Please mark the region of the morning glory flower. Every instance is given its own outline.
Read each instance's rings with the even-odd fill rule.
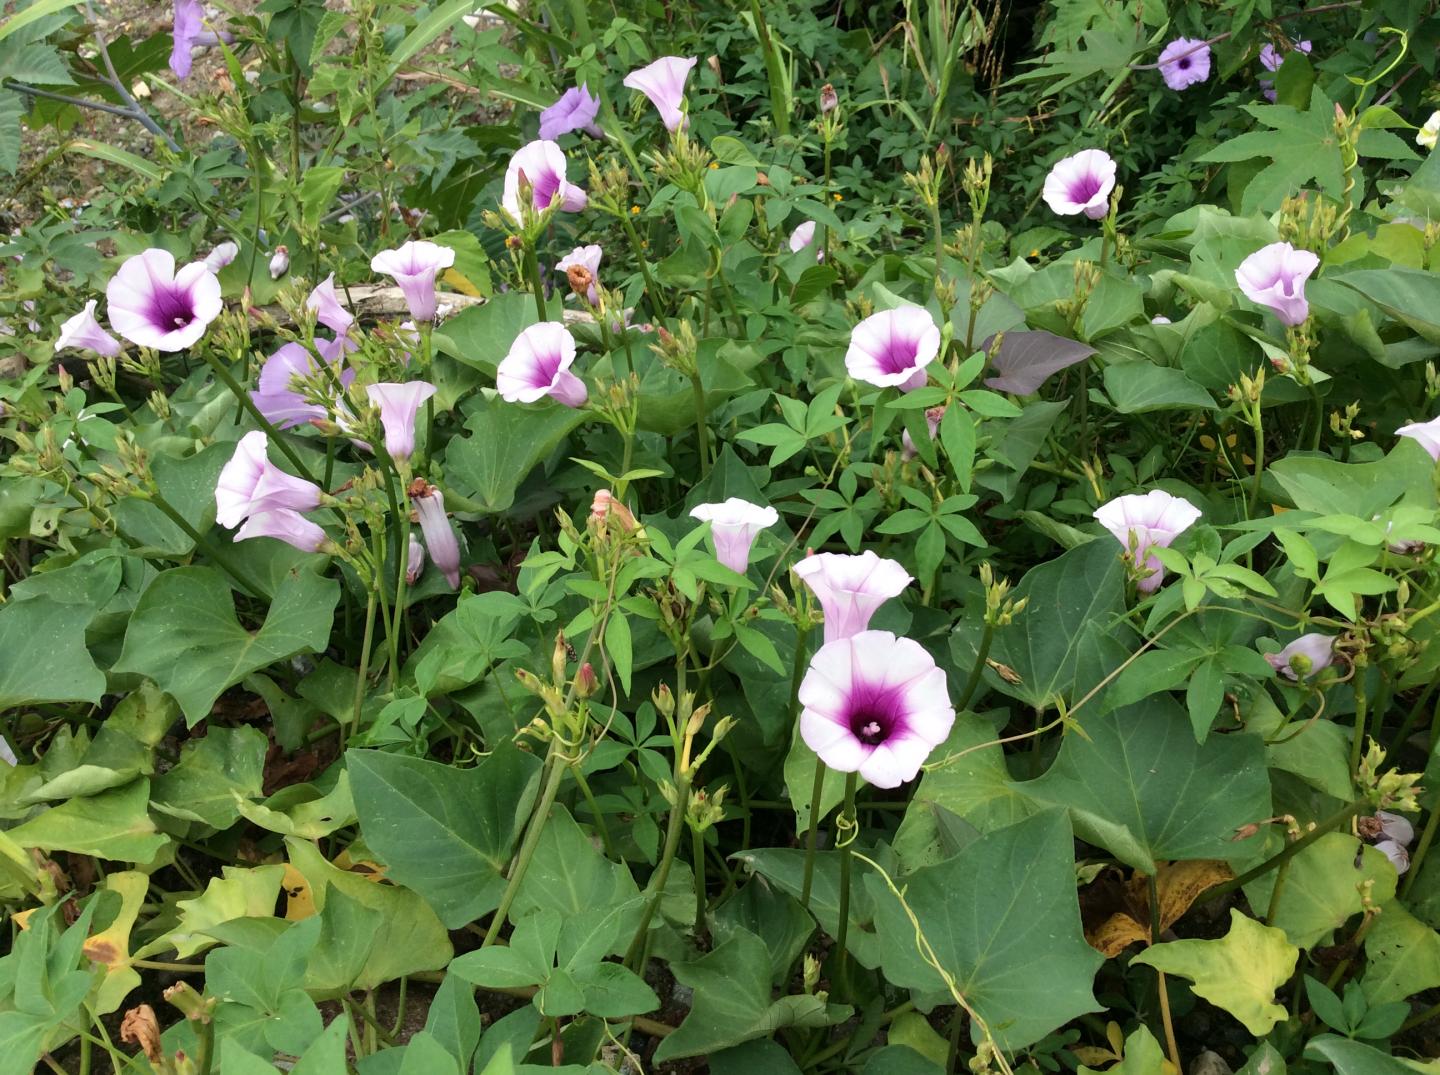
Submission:
[[[932,441],[936,436],[947,407],[943,405],[937,405],[926,410],[925,415],[928,432]],[[918,456],[918,450],[908,429],[902,431],[902,460],[908,461]]]
[[[1333,661],[1334,637],[1320,633],[1309,633],[1300,636],[1277,652],[1264,655],[1268,663],[1282,676],[1292,681],[1309,678],[1330,665]]]
[[[571,408],[583,406],[589,397],[584,381],[569,371],[576,357],[575,341],[563,323],[551,321],[531,325],[519,334],[506,357],[497,367],[496,384],[501,397],[508,402],[533,403],[547,396]]]
[[[419,492],[412,491],[412,503],[432,562],[441,572],[452,589],[459,587],[460,551],[457,538],[445,512],[443,495],[437,487],[428,484]]]
[[[423,571],[425,560],[425,548],[413,532],[409,537],[406,573],[407,584],[413,584],[419,577]]]
[[[1093,513],[1093,517],[1120,542],[1137,567],[1148,572],[1136,583],[1140,592],[1149,593],[1157,590],[1164,578],[1164,568],[1152,549],[1168,547],[1183,532],[1201,517],[1202,512],[1187,501],[1162,490],[1152,490],[1146,494],[1125,495],[1111,500]]]
[[[220,473],[215,491],[218,524],[227,528],[236,527],[247,517],[283,509],[299,512],[311,510],[319,505],[322,493],[318,486],[280,470],[267,460],[268,438],[264,431],[251,431],[241,438],[234,453]]]
[[[1309,309],[1304,294],[1305,282],[1319,265],[1320,257],[1311,251],[1293,248],[1289,242],[1277,242],[1264,247],[1245,258],[1235,272],[1236,282],[1251,302],[1270,308],[1284,325],[1291,326],[1302,324],[1308,317]]]
[[[1397,435],[1412,439],[1419,443],[1436,462],[1440,462],[1440,416],[1425,423],[1409,423],[1396,430]]]
[[[603,133],[594,123],[600,108],[600,98],[589,95],[588,84],[570,88],[552,105],[540,112],[539,137],[543,140],[554,140],[564,134],[581,129],[595,137],[601,137]]]
[[[439,272],[454,265],[454,250],[429,241],[407,241],[397,249],[383,251],[372,257],[371,271],[391,276],[400,288],[414,321],[433,321],[437,303],[435,284]]]
[[[800,731],[804,742],[834,771],[858,773],[877,788],[893,788],[914,779],[934,748],[945,741],[955,721],[945,674],[918,642],[883,631],[865,631],[854,636],[826,643],[813,657],[797,695],[801,704]]]
[[[541,139],[529,143],[515,153],[508,165],[503,186],[502,207],[515,223],[522,223],[522,177],[530,192],[530,204],[534,211],[542,212],[553,207],[566,212],[580,212],[588,205],[588,196],[582,188],[567,181],[567,163],[563,150],[553,141]]]
[[[798,225],[791,233],[788,240],[789,249],[794,253],[803,250],[814,242],[816,226],[814,220],[807,220]]]
[[[792,569],[812,592],[820,603],[824,614],[824,638],[826,643],[851,637],[867,630],[871,618],[884,602],[899,595],[913,580],[898,562],[880,557],[871,550],[858,555],[827,553],[808,556],[798,562]]]
[[[906,305],[872,314],[854,327],[845,360],[847,371],[853,378],[879,387],[898,386],[904,392],[924,386],[928,377],[924,369],[939,353],[941,334],[928,310],[921,306]]]
[[[188,78],[192,67],[192,49],[203,30],[204,10],[199,0],[175,0],[172,33],[173,42],[169,65],[175,76],[182,80]]]
[[[224,268],[234,261],[239,251],[238,244],[232,241],[227,241],[219,244],[205,257],[204,262],[207,268],[213,273],[217,274]]]
[[[589,277],[585,290],[586,301],[592,306],[599,305],[598,282],[598,270],[603,254],[602,246],[595,244],[574,248],[571,253],[557,262],[554,270],[568,277],[574,289],[577,281],[584,277],[572,276],[570,270],[576,268],[585,270]]]
[[[1427,149],[1434,150],[1440,137],[1440,111],[1434,111],[1424,125],[1418,130],[1415,139],[1417,144]]]
[[[268,537],[280,540],[303,552],[317,552],[327,540],[327,536],[322,528],[293,509],[278,508],[251,515],[233,537],[235,542],[260,537]]]
[[[1159,69],[1166,84],[1172,90],[1181,91],[1208,78],[1211,67],[1211,54],[1209,45],[1205,41],[1179,38],[1167,45],[1159,57]]]
[[[436,386],[423,380],[403,383],[378,383],[367,386],[366,391],[369,401],[379,409],[381,423],[384,431],[386,452],[396,461],[408,460],[414,450],[416,418],[421,405],[436,393]]]
[[[112,327],[123,337],[138,345],[166,352],[180,351],[194,344],[203,336],[208,325],[223,309],[219,281],[203,262],[193,262],[176,271],[174,257],[166,250],[154,248],[126,259],[107,285],[108,314]]]
[[[668,130],[674,132],[686,122],[682,107],[688,74],[698,61],[694,58],[664,56],[643,68],[630,72],[622,82],[625,87],[642,92],[656,108]]]
[[[60,335],[53,348],[56,353],[69,348],[89,350],[105,357],[116,357],[121,351],[121,344],[101,326],[94,314],[98,302],[92,299],[87,302],[83,310],[73,315],[62,324]]]
[[[698,505],[689,512],[690,518],[711,522],[711,536],[718,562],[743,575],[748,569],[751,547],[759,531],[774,525],[779,519],[778,513],[773,507],[756,505],[740,498],[732,497],[723,502]]]
[[[257,390],[251,393],[251,398],[262,415],[280,430],[307,423],[314,419],[326,419],[328,413],[324,405],[308,402],[304,395],[293,387],[295,377],[310,378],[322,369],[316,357],[298,342],[290,342],[283,345],[266,360],[260,371]],[[343,370],[338,375],[341,386],[348,387],[356,375],[354,370]],[[332,353],[324,355],[327,362],[334,364],[340,356],[340,349],[332,344],[328,349]],[[316,340],[318,348],[328,341]]]
[[[1101,219],[1107,214],[1110,195],[1115,186],[1116,165],[1113,159],[1101,149],[1085,149],[1054,164],[1047,177],[1043,189],[1043,198],[1052,211],[1060,215],[1073,215],[1081,213],[1091,219]]]
[[[335,289],[333,271],[325,280],[315,287],[307,298],[306,303],[307,308],[316,311],[318,322],[331,329],[338,338],[346,335],[354,321],[354,317],[343,305]]]

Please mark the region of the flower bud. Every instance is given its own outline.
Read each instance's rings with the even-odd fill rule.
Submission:
[[[586,699],[595,695],[599,687],[597,674],[590,662],[585,662],[577,672],[573,682],[576,698]]]
[[[290,260],[287,248],[284,244],[277,246],[269,262],[269,272],[273,280],[277,279],[288,271],[290,264]]]
[[[834,111],[838,106],[838,97],[832,84],[828,82],[821,87],[819,102],[821,114],[828,114]]]

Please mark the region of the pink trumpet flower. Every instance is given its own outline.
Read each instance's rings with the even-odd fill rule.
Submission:
[[[383,251],[372,257],[371,271],[391,276],[401,290],[414,321],[425,322],[434,320],[437,306],[436,281],[439,272],[454,265],[455,255],[454,250],[428,241],[408,241],[397,249]]]
[[[778,513],[773,507],[756,505],[740,498],[732,497],[721,503],[701,504],[688,513],[694,519],[711,522],[711,536],[719,562],[742,575],[748,570],[751,547],[759,531],[774,525],[779,519]]]
[[[694,58],[664,56],[643,68],[630,72],[622,82],[625,87],[642,92],[656,108],[668,130],[674,132],[687,122],[683,110],[685,87],[689,73],[698,61]]]
[[[268,439],[263,431],[251,431],[241,438],[234,453],[219,475],[215,492],[218,525],[228,528],[236,527],[247,517],[283,509],[299,512],[311,510],[319,505],[322,493],[319,487],[310,482],[287,473],[270,463],[267,457]]]
[[[1133,558],[1138,570],[1147,572],[1136,585],[1141,592],[1148,593],[1158,589],[1164,577],[1164,568],[1153,549],[1168,547],[1178,536],[1201,517],[1201,511],[1185,500],[1161,490],[1152,490],[1145,495],[1133,494],[1115,498],[1096,510],[1094,516],[1122,545]]]
[[[915,305],[904,305],[894,309],[878,312],[864,319],[853,329],[845,363],[851,378],[881,387],[897,386],[904,392],[924,386],[928,377],[924,369],[939,353],[941,334],[928,310]]]
[[[898,562],[880,557],[871,550],[858,555],[827,553],[807,556],[792,568],[820,602],[824,615],[824,638],[827,643],[853,636],[867,630],[871,618],[884,602],[899,595],[913,580]]]
[[[56,353],[71,348],[91,351],[105,357],[113,358],[121,352],[121,344],[101,326],[94,314],[98,302],[92,299],[87,302],[83,310],[73,315],[62,324],[60,336],[53,347]]]

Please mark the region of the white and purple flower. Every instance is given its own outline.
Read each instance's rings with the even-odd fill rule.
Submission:
[[[750,552],[755,538],[760,531],[774,525],[779,519],[778,513],[773,507],[756,505],[738,497],[731,497],[723,502],[698,505],[689,512],[690,517],[711,524],[711,537],[719,562],[740,574],[745,574],[749,565]]]
[[[826,643],[815,655],[799,689],[801,738],[831,770],[858,773],[877,788],[893,788],[914,779],[931,752],[948,737],[955,719],[945,675],[921,644],[885,631],[868,631]]]
[[[239,250],[238,244],[232,241],[227,241],[219,244],[204,258],[204,263],[211,272],[217,274],[224,268],[232,263],[238,254]]]
[[[420,406],[437,392],[436,385],[423,381],[412,381],[401,383],[376,383],[366,387],[367,396],[372,404],[377,407],[384,433],[386,451],[394,461],[408,460],[414,451],[416,419]]]
[[[788,239],[788,246],[792,253],[797,253],[809,247],[815,242],[816,224],[814,220],[807,220],[798,225],[791,233]],[[823,262],[825,254],[823,249],[818,249],[815,257],[818,262]]]
[[[921,306],[906,305],[872,314],[854,327],[845,360],[846,368],[852,378],[880,387],[896,386],[905,392],[922,387],[928,378],[925,369],[939,354],[941,334],[930,312]]]
[[[1284,678],[1297,682],[1302,679],[1307,679],[1333,664],[1335,637],[1319,633],[1307,633],[1296,638],[1278,652],[1264,655],[1267,662]]]
[[[1098,149],[1084,149],[1057,162],[1048,174],[1043,189],[1043,198],[1052,211],[1060,215],[1074,215],[1082,213],[1090,219],[1101,219],[1107,215],[1110,196],[1116,181],[1116,163],[1108,154]]]
[[[391,276],[400,288],[413,318],[418,322],[433,321],[437,310],[436,279],[440,271],[454,265],[455,254],[452,249],[424,240],[412,240],[395,249],[380,252],[373,257],[371,263],[372,271]]]
[[[422,492],[412,495],[412,503],[432,562],[441,572],[452,589],[459,587],[460,550],[457,538],[445,511],[443,495],[437,487],[427,484]]]
[[[251,393],[251,399],[264,417],[278,428],[283,429],[328,417],[326,406],[309,401],[295,386],[295,378],[311,378],[322,370],[315,356],[298,342],[290,342],[283,345],[266,360],[260,371],[257,390]],[[324,355],[327,362],[334,364],[340,356],[340,347],[328,341],[316,340],[317,346],[333,351],[333,355]],[[338,373],[339,384],[346,388],[355,378],[355,370],[345,370]]]
[[[306,303],[307,308],[315,311],[318,322],[331,329],[338,339],[347,335],[354,321],[354,316],[344,307],[335,289],[333,271],[325,280],[315,287],[307,298]]]
[[[529,190],[529,207],[538,213],[554,208],[568,212],[581,212],[588,205],[588,196],[582,188],[569,182],[567,178],[567,161],[563,151],[555,141],[540,139],[521,147],[512,157],[505,174],[502,196],[502,209],[516,224],[522,223],[524,210],[522,185]]]
[[[562,322],[547,321],[531,325],[521,332],[497,368],[496,384],[501,397],[508,402],[533,403],[547,396],[571,408],[583,406],[589,397],[584,381],[569,371],[576,358],[576,342]]]
[[[294,512],[308,511],[319,505],[323,493],[317,485],[282,471],[268,461],[268,437],[263,431],[251,431],[241,438],[234,453],[220,473],[215,491],[218,524],[228,529],[237,526],[248,517],[287,509]]]
[[[62,324],[60,335],[54,347],[56,353],[69,348],[91,351],[108,358],[116,357],[121,351],[121,344],[101,326],[95,316],[97,301],[92,299],[87,302],[83,310],[73,315]]]
[[[1182,91],[1192,85],[1204,82],[1209,76],[1211,68],[1211,49],[1206,41],[1178,38],[1167,45],[1160,55],[1158,65],[1163,79],[1169,88],[1176,91]]]
[[[590,95],[587,84],[582,83],[579,87],[571,87],[552,105],[541,112],[539,120],[539,137],[543,140],[552,141],[567,133],[581,129],[594,137],[601,137],[603,133],[595,124],[601,104],[599,97]]]
[[[674,132],[685,124],[686,120],[683,110],[685,87],[689,73],[698,61],[694,58],[665,56],[640,69],[631,72],[622,80],[625,87],[642,92],[656,108],[668,130]]]
[[[1404,425],[1396,430],[1397,435],[1411,439],[1421,445],[1434,461],[1440,462],[1440,416],[1425,423],[1415,422]]]
[[[871,550],[857,555],[824,553],[808,556],[798,562],[791,570],[807,585],[821,605],[824,616],[824,638],[826,643],[851,637],[867,630],[871,618],[886,601],[899,595],[913,580],[898,562],[880,557]]]
[[[322,528],[293,509],[277,508],[250,515],[234,536],[235,542],[260,537],[269,537],[282,541],[303,552],[318,552],[327,540],[327,535]]]
[[[1245,258],[1235,272],[1236,281],[1244,294],[1253,302],[1271,309],[1282,323],[1288,326],[1300,325],[1308,318],[1309,310],[1305,294],[1305,282],[1320,264],[1319,256],[1309,250],[1295,249],[1289,242],[1277,242],[1264,247]]]
[[[1162,490],[1152,490],[1146,494],[1125,495],[1111,500],[1092,514],[1121,544],[1139,572],[1145,572],[1136,584],[1142,593],[1151,593],[1161,585],[1166,571],[1153,549],[1169,547],[1175,539],[1201,517],[1202,512],[1187,501]]]
[[[181,351],[198,341],[222,308],[221,289],[218,280],[203,262],[193,262],[176,271],[174,257],[166,250],[154,248],[126,259],[106,287],[109,322],[119,334],[137,345],[167,352]]]

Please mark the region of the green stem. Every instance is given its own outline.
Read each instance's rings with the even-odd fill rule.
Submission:
[[[1197,898],[1196,904],[1205,903],[1238,889],[1270,871],[1279,867],[1326,834],[1338,828],[1366,809],[1367,805],[1364,801],[1350,804],[1321,822],[1299,839],[1289,844],[1277,854],[1236,878],[1208,890]]]
[[[981,682],[984,669],[987,665],[988,655],[993,641],[994,627],[987,616],[979,649],[975,661],[956,708],[957,712],[966,710]]]
[[[1288,859],[1281,863],[1277,870],[1270,899],[1267,908],[1264,920],[1265,924],[1273,926],[1292,860]]]
[[[837,979],[848,987],[848,953],[847,949],[852,859],[851,848],[857,834],[853,829],[858,827],[855,800],[858,783],[858,772],[851,772],[846,774],[844,798],[837,842],[840,855],[838,914],[836,944],[838,963]],[[846,826],[851,827],[852,831],[844,831]]]
[[[648,935],[649,924],[660,903],[685,825],[685,812],[688,802],[690,787],[690,774],[677,772],[676,783],[676,797],[670,813],[665,842],[660,861],[647,886],[648,896],[642,916],[625,954],[623,964],[633,970],[638,970],[638,960]]]
[[[497,941],[537,848],[567,767],[559,763],[558,739],[553,739],[546,761],[547,774],[540,797],[537,802],[499,904],[480,947],[489,947]]]
[[[524,261],[526,272],[532,287],[539,320],[543,322],[548,319],[544,295],[543,283],[539,271],[538,260],[532,244],[527,243],[524,249]]]
[[[313,475],[294,451],[280,432],[265,416],[254,403],[250,396],[216,357],[205,348],[201,348],[202,356],[217,377],[236,398],[241,407],[248,412],[296,469],[299,475],[313,484],[317,484]]]
[[[1356,669],[1353,684],[1355,703],[1355,715],[1351,748],[1350,769],[1352,776],[1358,774],[1363,750],[1363,744],[1365,737],[1367,706],[1368,701],[1364,686],[1364,667]]]
[[[197,1075],[210,1075],[214,1058],[214,1021],[209,1018],[204,1018],[197,1023],[196,1034],[198,1039],[196,1063],[195,1068]]]
[[[628,213],[622,210],[619,217],[622,226],[631,244],[646,286],[646,293],[650,300],[653,313],[658,317],[662,310],[662,294],[653,280],[644,248]]]
[[[1402,899],[1408,896],[1420,872],[1420,868],[1436,835],[1437,825],[1440,821],[1440,802],[1437,802],[1432,808],[1406,875],[1400,891]]]
[[[228,555],[224,553],[205,536],[199,533],[157,490],[150,493],[150,501],[191,539],[195,544],[200,549],[253,596],[264,597],[267,591],[245,572],[230,562]]]
[[[790,134],[790,114],[791,107],[786,90],[786,80],[780,56],[763,13],[759,0],[750,0],[751,15],[766,67],[771,105],[771,118],[778,136],[784,138]]]
[[[1254,436],[1253,476],[1247,515],[1253,519],[1260,500],[1264,463],[1264,447],[1263,426],[1260,414],[1260,405],[1258,399],[1254,404],[1254,419],[1251,424]],[[1218,432],[1223,439],[1223,429]]]
[[[571,771],[594,819],[608,857],[618,860],[619,855],[614,844],[604,817],[593,794],[592,790],[581,768],[581,764],[577,762],[571,765]]]
[[[708,427],[706,421],[706,402],[704,389],[698,369],[691,376],[695,404],[697,445],[700,465],[700,474],[702,481],[708,476],[710,467]]]
[[[346,737],[347,742],[358,734],[361,720],[365,689],[373,638],[379,580],[377,579],[370,588],[367,602],[362,649],[356,683],[351,727]]]
[[[696,915],[695,932],[697,936],[704,936],[707,931],[707,905],[705,851],[705,843],[703,833],[697,829],[692,829],[692,843],[693,867],[696,901]]]

